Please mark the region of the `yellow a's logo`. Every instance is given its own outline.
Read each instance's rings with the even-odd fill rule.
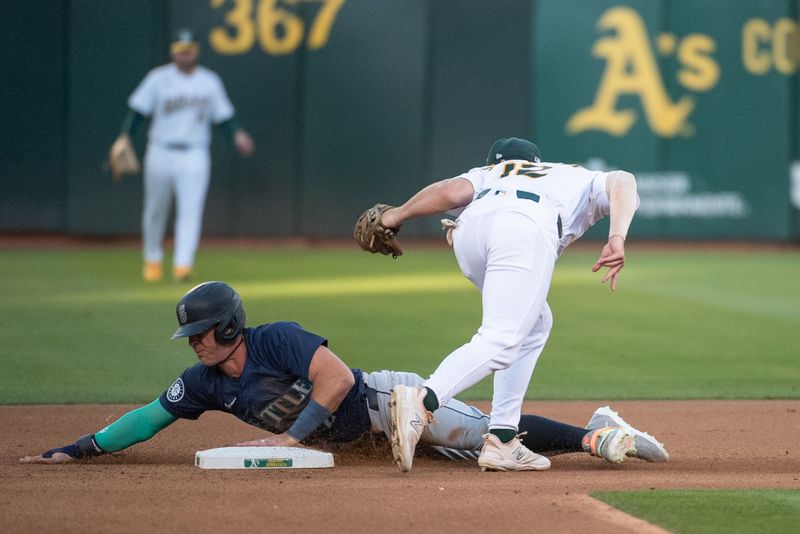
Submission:
[[[650,128],[657,134],[664,137],[672,137],[681,133],[695,104],[693,97],[685,96],[676,102],[672,101],[666,90],[653,53],[643,21],[637,12],[627,7],[616,7],[605,12],[598,22],[598,27],[601,31],[614,30],[617,35],[602,37],[596,42],[592,51],[593,56],[605,59],[606,67],[593,106],[578,111],[567,122],[567,132],[575,134],[588,130],[601,130],[616,136],[622,136],[630,129],[636,120],[637,114],[632,110],[617,110],[617,102],[622,95],[639,95]]]

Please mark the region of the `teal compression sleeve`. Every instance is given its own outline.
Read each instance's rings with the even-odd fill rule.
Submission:
[[[178,419],[163,408],[160,402],[157,398],[148,405],[138,408],[127,413],[114,422],[95,434],[95,441],[105,452],[112,452],[124,449],[136,443],[147,440]]]

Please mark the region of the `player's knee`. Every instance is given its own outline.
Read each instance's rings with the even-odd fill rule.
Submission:
[[[546,336],[549,334],[553,326],[553,322],[554,320],[552,312],[549,306],[546,305],[542,312],[541,327]]]
[[[490,365],[493,371],[507,368],[515,361],[520,351],[524,337],[511,335],[503,335],[499,333],[492,333],[494,334],[484,335],[483,341],[488,345],[487,354],[492,354]]]
[[[492,355],[490,364],[493,370],[505,369],[515,362],[528,338],[529,334],[525,329],[517,328],[515,329],[490,327],[483,324],[473,338],[471,342],[480,345],[480,350],[482,354]]]
[[[492,366],[494,371],[509,368],[514,362],[519,352],[519,347],[514,350],[511,348],[504,349],[496,353],[492,360],[493,364]]]

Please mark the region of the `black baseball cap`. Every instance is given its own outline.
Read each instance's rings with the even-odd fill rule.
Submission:
[[[498,139],[492,146],[487,156],[486,163],[488,165],[496,164],[502,160],[508,160],[519,159],[534,162],[539,162],[541,157],[540,150],[535,144],[530,141],[523,139],[513,137]]]

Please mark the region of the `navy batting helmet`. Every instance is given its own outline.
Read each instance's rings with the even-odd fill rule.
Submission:
[[[235,341],[244,328],[246,317],[241,297],[233,288],[222,282],[212,281],[200,284],[188,291],[179,301],[176,308],[176,314],[180,325],[171,338],[172,339],[200,334],[206,331],[210,328],[215,327],[215,338],[219,344],[228,344]]]
[[[534,162],[539,162],[541,157],[539,148],[535,144],[530,141],[518,138],[513,137],[498,139],[492,146],[487,156],[486,165],[492,165],[498,163],[502,160],[508,160],[519,159]]]

